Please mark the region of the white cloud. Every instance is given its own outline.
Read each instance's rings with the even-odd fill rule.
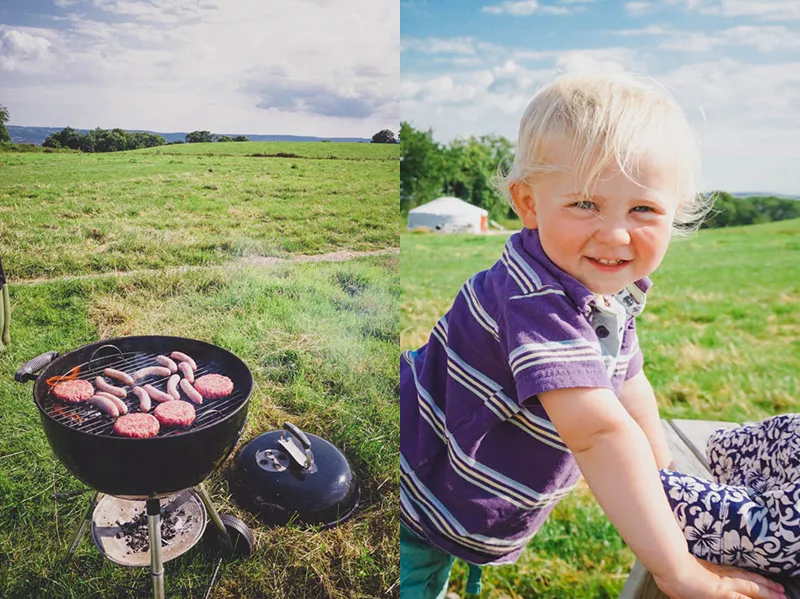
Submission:
[[[13,124],[50,126],[146,128],[163,131],[206,129],[218,132],[305,134],[322,136],[369,135],[382,128],[396,129],[399,118],[398,90],[399,68],[399,5],[396,0],[376,0],[367,4],[356,0],[295,0],[288,11],[284,0],[240,0],[235,3],[213,0],[59,0],[60,5],[73,13],[65,20],[66,28],[38,35],[49,41],[47,71],[33,79],[18,71],[3,81],[3,99],[14,117]],[[87,18],[86,6],[113,14],[113,19],[101,21]]]
[[[424,39],[403,38],[401,42],[401,51],[407,51],[411,50],[427,54],[451,54],[474,55],[476,51],[476,42],[474,38],[470,37],[442,38],[433,37]]]
[[[555,15],[567,15],[574,12],[564,6],[542,6],[535,0],[518,0],[516,1],[507,1],[497,5],[489,5],[481,8],[481,12],[497,15],[508,14],[518,16],[527,16],[536,13]]]
[[[668,0],[671,4],[682,3],[690,10],[709,15],[720,15],[728,17],[752,17],[759,21],[772,21],[795,20],[800,19],[800,3],[795,0]]]
[[[635,16],[643,15],[653,11],[655,9],[655,5],[651,2],[645,2],[636,1],[632,2],[625,2],[625,8],[628,13]]]
[[[800,47],[800,38],[795,32],[791,31],[784,26],[746,25],[710,32],[691,32],[652,25],[641,29],[621,30],[612,33],[623,36],[651,36],[664,38],[658,47],[662,49],[680,52],[705,53],[718,48],[736,46],[751,46],[762,52],[772,52],[789,50]]]
[[[32,34],[19,29],[6,29],[0,38],[0,71],[36,72],[46,68],[50,53],[51,42],[44,37]]]

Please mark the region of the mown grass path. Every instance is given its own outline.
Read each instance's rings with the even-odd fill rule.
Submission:
[[[800,220],[792,220],[754,226],[701,231],[695,239],[673,243],[661,268],[652,277],[654,284],[638,324],[639,340],[645,356],[645,369],[655,389],[663,417],[737,421],[758,420],[779,413],[800,412]],[[485,599],[617,597],[634,559],[585,486],[557,505],[556,509],[515,565],[484,569]],[[411,233],[401,235],[401,349],[414,348],[426,342],[432,325],[445,313],[462,284],[475,272],[490,267],[501,255],[505,237],[454,236]],[[451,588],[463,593],[467,570],[458,563]]]

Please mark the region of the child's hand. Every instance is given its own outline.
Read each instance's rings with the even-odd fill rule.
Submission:
[[[672,599],[693,599],[701,597],[705,599],[785,599],[784,589],[781,585],[755,573],[729,566],[720,566],[692,557],[694,567],[682,572],[678,580],[667,580],[654,577],[659,588]]]

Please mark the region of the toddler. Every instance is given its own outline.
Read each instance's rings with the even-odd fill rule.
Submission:
[[[467,592],[479,592],[480,566],[514,562],[560,499],[570,492],[582,474],[606,514],[663,591],[672,598],[781,598],[781,586],[752,572],[710,564],[692,557],[663,491],[658,469],[671,463],[652,388],[642,370],[643,359],[637,343],[635,317],[643,310],[652,272],[660,265],[673,233],[691,230],[708,208],[694,186],[699,160],[694,137],[679,106],[658,87],[632,76],[563,76],[536,94],[522,117],[514,165],[502,183],[524,227],[508,239],[501,257],[490,269],[475,274],[463,285],[450,310],[435,324],[426,345],[401,356],[401,599],[443,598],[455,556],[471,564]]]

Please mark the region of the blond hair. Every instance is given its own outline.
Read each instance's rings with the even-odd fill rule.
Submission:
[[[700,169],[699,144],[681,108],[666,90],[651,80],[629,75],[593,75],[565,74],[540,90],[528,105],[521,120],[515,159],[508,173],[499,177],[499,186],[513,207],[510,191],[512,185],[520,182],[534,185],[537,179],[549,173],[569,170],[578,176],[584,176],[586,193],[605,169],[615,163],[623,175],[634,181],[639,168],[644,161],[672,167],[674,174],[674,189],[680,205],[673,224],[673,235],[687,234],[697,229],[710,208],[711,199],[698,193],[697,184]],[[570,142],[571,168],[548,162],[547,150],[550,141],[563,138]]]

